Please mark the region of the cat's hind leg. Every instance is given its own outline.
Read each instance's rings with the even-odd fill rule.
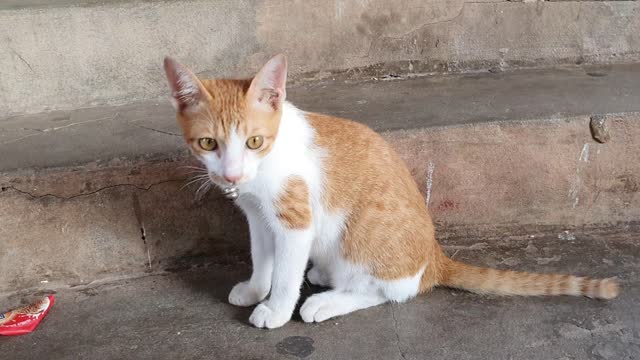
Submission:
[[[326,287],[330,287],[331,283],[330,278],[330,274],[326,270],[322,268],[318,265],[314,265],[307,273],[307,277],[310,283],[317,286]]]
[[[302,319],[306,322],[320,322],[338,316],[344,315],[352,312],[381,304],[388,300],[377,292],[367,293],[354,292],[339,290],[331,290],[310,296],[301,307],[300,312]]]

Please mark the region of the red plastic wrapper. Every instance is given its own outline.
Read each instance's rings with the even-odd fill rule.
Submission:
[[[4,335],[11,336],[27,334],[32,332],[39,324],[49,311],[55,300],[53,295],[48,296],[34,303],[8,312],[3,314],[0,313],[0,335]]]

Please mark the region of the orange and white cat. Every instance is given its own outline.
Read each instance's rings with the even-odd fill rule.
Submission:
[[[614,279],[595,280],[567,275],[521,273],[476,267],[455,261],[446,256],[435,239],[434,227],[424,200],[406,165],[395,151],[376,133],[360,123],[302,111],[285,101],[287,66],[285,56],[279,55],[267,62],[252,80],[199,80],[189,69],[167,57],[164,64],[180,126],[193,153],[205,166],[212,182],[228,192],[245,214],[249,223],[253,271],[249,280],[237,284],[230,292],[229,303],[239,306],[258,305],[248,320],[257,327],[276,328],[288,323],[298,301],[306,267],[309,260],[314,264],[307,274],[309,282],[332,289],[307,298],[299,311],[304,322],[318,322],[390,301],[403,302],[438,286],[458,288],[480,293],[507,295],[582,295],[594,298],[612,299],[618,295],[618,285]]]

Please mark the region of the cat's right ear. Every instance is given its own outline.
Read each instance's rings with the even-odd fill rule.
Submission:
[[[187,68],[170,57],[165,57],[164,62],[164,69],[170,86],[172,98],[172,103],[178,112],[182,112],[192,110],[204,100],[206,91],[196,76]]]

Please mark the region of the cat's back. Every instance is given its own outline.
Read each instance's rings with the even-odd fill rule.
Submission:
[[[341,244],[343,256],[353,263],[364,264],[380,279],[392,279],[407,278],[419,272],[436,252],[434,233],[424,198],[404,161],[383,137],[365,125],[352,121],[319,114],[304,114],[315,131],[314,143],[326,154],[322,165],[326,179],[324,197],[329,213],[349,214],[348,227]]]
[[[323,114],[313,113],[305,113],[305,117],[315,132],[315,144],[331,152],[338,152],[347,151],[343,155],[352,158],[364,158],[368,153],[384,152],[389,147],[381,136],[366,125],[355,121]],[[376,148],[370,147],[377,144]]]
[[[384,138],[366,125],[354,121],[321,114],[305,113],[305,117],[315,132],[314,141],[326,154],[324,165],[330,202],[340,207],[350,208],[355,203],[376,194],[385,207],[391,204],[400,203],[404,206],[413,205],[415,211],[427,211],[423,207],[422,195],[404,161]]]
[[[322,114],[306,113],[305,117],[315,131],[314,142],[326,153],[325,168],[330,178],[334,178],[352,182],[362,182],[356,180],[364,180],[364,176],[370,179],[378,178],[388,171],[382,171],[390,166],[399,159],[397,155],[381,136],[366,125],[350,120]],[[361,179],[354,179],[355,175]]]

